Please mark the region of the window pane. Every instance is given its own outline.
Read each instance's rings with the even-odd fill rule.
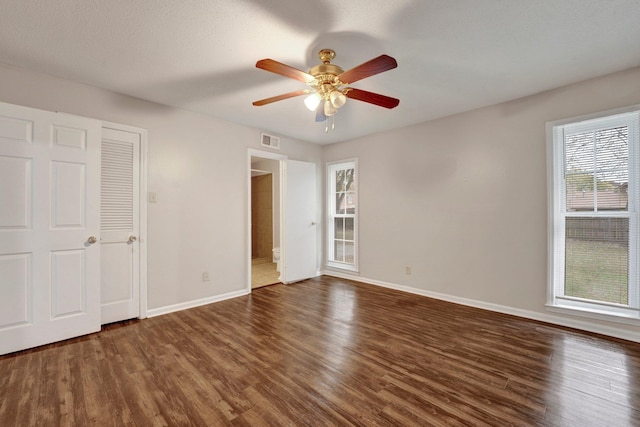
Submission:
[[[595,141],[597,150],[596,155],[596,164],[597,170],[628,170],[628,164],[629,154],[628,145],[628,127],[621,127],[599,130],[595,132]],[[615,180],[615,175],[611,177],[611,180]]]
[[[337,239],[343,239],[345,238],[344,227],[344,219],[342,218],[335,218],[334,221],[334,238]]]
[[[568,212],[575,211],[594,211],[594,178],[592,173],[581,172],[573,173],[572,174],[567,172],[566,179],[566,209]]]
[[[628,137],[628,126],[606,129],[595,131],[596,150],[597,188],[597,206],[598,210],[627,210],[627,194],[629,174],[628,169],[629,156]]]
[[[336,193],[336,201],[335,205],[336,207],[336,214],[345,214],[347,209],[346,208],[346,193],[342,192],[338,193]]]
[[[597,207],[598,211],[626,211],[628,208],[628,170],[621,171],[619,170],[603,172],[597,173]],[[614,173],[616,178],[611,178]]]
[[[595,198],[594,185],[595,187],[594,178],[595,158],[594,147],[594,132],[586,132],[578,134],[568,135],[565,138],[565,160],[566,194],[566,207],[567,211],[594,211],[594,202]]]
[[[345,242],[344,245],[344,257],[345,262],[350,263],[354,263],[354,243],[352,242]]]
[[[352,215],[355,214],[356,204],[355,199],[356,201],[355,193],[353,192],[349,192],[345,194],[344,209],[344,213]]]
[[[345,228],[344,239],[353,241],[354,239],[354,218],[345,218]]]
[[[345,184],[344,191],[355,191],[355,170],[352,168],[344,171],[346,176],[345,180]]]
[[[355,188],[354,178],[355,178],[355,169],[343,169],[337,171],[335,176],[336,180],[336,191],[353,191]]]
[[[341,241],[334,241],[334,261],[343,262],[344,260],[344,243]]]
[[[594,132],[586,132],[578,134],[568,135],[565,138],[565,169],[567,173],[592,172],[595,166],[594,157]]]
[[[578,133],[580,134],[568,135],[565,138],[565,168],[567,204],[567,211],[594,211],[595,204],[595,195],[594,188],[595,184],[593,171],[595,167],[595,153],[593,149],[595,142],[593,132]]]
[[[628,209],[629,150],[628,141],[628,127],[624,126],[570,135],[565,136],[565,159],[566,201],[567,211],[604,211],[624,211]]]
[[[355,193],[349,192],[350,193],[341,192],[336,194],[336,214],[355,214],[355,208],[356,200]]]
[[[606,302],[628,305],[628,265],[629,243],[629,218],[566,218],[565,267],[565,295],[575,297]]]

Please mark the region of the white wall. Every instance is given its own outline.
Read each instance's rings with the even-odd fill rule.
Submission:
[[[546,297],[547,223],[546,122],[640,103],[640,68],[638,68],[518,100],[369,137],[325,147],[324,162],[359,157],[360,245],[360,277],[375,282],[408,287],[421,293],[437,293],[456,300],[465,299],[482,306],[492,306],[549,320],[545,307]],[[591,322],[603,330],[610,328],[620,331],[622,336],[637,335],[637,327],[601,322]],[[555,319],[566,324],[571,323],[571,318],[557,315]],[[405,275],[405,266],[411,266],[412,275]]]
[[[247,151],[248,147],[259,149],[261,131],[182,110],[164,106],[93,87],[7,66],[0,65],[0,101],[47,110],[65,112],[148,129],[148,190],[157,193],[158,203],[148,205],[148,309],[154,309],[244,290],[248,284],[247,233]],[[281,152],[292,159],[315,162],[320,170],[321,146],[281,137]],[[202,271],[210,271],[211,282],[201,282]]]

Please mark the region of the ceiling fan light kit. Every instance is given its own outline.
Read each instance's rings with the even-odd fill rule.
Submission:
[[[306,107],[312,111],[316,111],[316,122],[327,122],[329,117],[333,120],[331,128],[334,127],[333,119],[338,109],[345,105],[347,98],[354,99],[390,109],[396,107],[399,103],[398,99],[350,87],[348,85],[362,79],[398,67],[395,59],[387,55],[382,55],[353,68],[345,72],[340,66],[330,63],[335,57],[335,52],[330,49],[323,49],[317,54],[322,63],[310,69],[308,73],[271,59],[258,60],[255,67],[306,83],[311,89],[301,90],[280,95],[253,102],[253,106],[260,106],[293,97],[309,94],[304,101]],[[329,130],[328,124],[325,125],[325,133]]]
[[[315,111],[322,100],[322,97],[316,92],[313,93],[305,98],[304,102],[307,108],[311,111]]]

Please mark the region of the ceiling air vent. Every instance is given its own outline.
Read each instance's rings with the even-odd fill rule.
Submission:
[[[280,147],[280,139],[277,137],[263,133],[261,137],[261,146],[267,147],[275,149],[279,149]]]

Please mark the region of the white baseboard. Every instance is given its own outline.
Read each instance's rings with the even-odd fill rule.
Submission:
[[[172,305],[151,309],[147,309],[147,317],[153,317],[196,307],[213,303],[250,294],[250,291],[243,289],[242,290],[230,292],[225,294],[200,299]]]
[[[639,333],[599,324],[542,313],[496,304],[439,293],[411,287],[343,273],[330,270],[324,270],[323,274],[329,276],[351,280],[423,296],[449,302],[511,315],[557,325],[595,333],[640,343],[640,335]]]
[[[147,309],[146,316],[148,318],[162,315],[174,312],[188,309],[221,301],[242,296],[249,295],[252,290],[242,289],[244,290],[235,291],[224,294],[206,298],[184,302],[167,306],[151,309]],[[315,277],[320,277],[322,273],[319,269]]]

